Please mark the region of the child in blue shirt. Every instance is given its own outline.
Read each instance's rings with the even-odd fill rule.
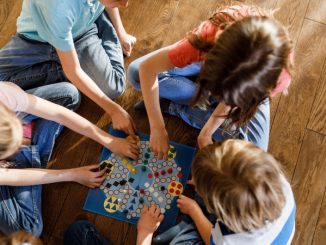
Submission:
[[[120,40],[124,48],[124,52],[129,56],[136,39],[127,33],[122,24],[117,7],[124,7],[128,4],[127,0],[118,1],[114,0],[24,0],[22,10],[17,22],[17,34],[11,39],[7,45],[0,50],[0,81],[12,81],[25,90],[31,89],[45,85],[69,80],[82,92],[106,111],[112,118],[113,127],[124,131],[128,134],[134,134],[135,126],[129,114],[120,106],[112,100],[123,93],[125,86],[125,71],[123,63],[123,53]]]

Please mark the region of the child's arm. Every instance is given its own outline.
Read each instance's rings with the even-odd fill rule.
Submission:
[[[154,153],[158,154],[159,158],[162,159],[162,157],[167,158],[167,153],[169,149],[169,140],[161,110],[159,102],[159,88],[158,84],[157,75],[162,72],[170,69],[174,67],[170,60],[168,56],[168,46],[159,52],[143,61],[140,65],[139,72],[141,87],[144,100],[149,119],[150,125],[150,145],[154,152]]]
[[[39,169],[32,168],[24,169],[14,169],[0,168],[0,185],[17,186],[28,186],[33,185],[46,184],[58,182],[64,182],[73,181],[79,183],[88,187],[93,188],[98,187],[104,180],[106,176],[105,173],[106,168],[98,172],[94,172],[99,168],[99,164],[95,165],[86,166],[72,169],[59,170]]]
[[[138,156],[138,148],[136,142],[114,137],[100,129],[96,126],[84,118],[70,110],[66,108],[40,98],[33,95],[28,94],[28,106],[25,112],[32,114],[45,119],[54,121],[63,125],[78,133],[86,136],[96,141],[109,149],[113,152],[124,155],[131,158],[136,159]]]
[[[213,226],[210,221],[206,218],[201,209],[195,201],[183,195],[181,195],[177,201],[177,205],[179,209],[180,208],[181,212],[190,215],[190,216],[194,222],[205,244],[210,244],[210,240],[211,232]]]
[[[111,116],[113,125],[115,129],[123,130],[125,132],[130,135],[133,135],[135,131],[135,126],[133,121],[129,114],[119,105],[106,96],[103,92],[87,74],[83,70],[80,65],[77,54],[75,48],[71,51],[67,51],[65,52],[58,50],[57,51],[59,57],[65,74],[68,78],[76,87],[97,104],[101,107]]]
[[[123,52],[125,55],[129,57],[130,56],[134,45],[135,45],[136,41],[136,37],[133,36],[127,33],[124,27],[119,13],[119,9],[117,8],[111,8],[107,7],[106,10],[113,24],[118,36],[122,46]]]
[[[164,217],[161,213],[160,207],[158,206],[153,205],[149,208],[145,205],[142,211],[141,216],[138,222],[137,227],[138,232],[137,233],[137,245],[150,245],[152,240],[153,234],[155,231],[159,226]]]
[[[219,126],[224,122],[225,118],[226,117],[222,117],[227,115],[230,109],[230,107],[226,105],[222,102],[220,102],[202,129],[197,139],[199,148],[202,148],[208,145],[213,143],[212,138],[212,136]]]

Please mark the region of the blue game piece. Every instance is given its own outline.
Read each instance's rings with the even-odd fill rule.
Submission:
[[[134,210],[132,205],[131,207],[130,205],[129,210]]]
[[[114,206],[110,209],[115,210],[116,210],[116,205],[113,205]]]
[[[135,204],[136,203],[134,198],[131,202],[131,203]]]
[[[119,203],[117,198],[113,203],[116,204],[118,204]]]
[[[137,187],[134,189],[139,190],[140,188],[140,186],[138,184]]]
[[[139,197],[138,196],[137,192],[133,192],[135,193],[131,196],[135,197]]]
[[[123,213],[127,214],[128,212],[128,210],[126,209],[122,211],[124,212]]]

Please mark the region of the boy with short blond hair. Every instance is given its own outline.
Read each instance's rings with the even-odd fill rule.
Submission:
[[[221,143],[216,143],[201,149],[197,154],[193,162],[192,173],[193,177],[192,181],[198,194],[202,197],[208,211],[216,215],[217,219],[215,226],[206,218],[198,204],[193,200],[182,195],[178,201],[178,206],[183,213],[190,215],[203,241],[207,244],[239,244],[243,245],[250,244],[290,244],[295,230],[295,203],[291,187],[281,170],[279,164],[272,155],[263,151],[251,143],[239,140],[228,140]],[[180,244],[188,241],[186,230],[181,232],[172,240],[171,244]]]

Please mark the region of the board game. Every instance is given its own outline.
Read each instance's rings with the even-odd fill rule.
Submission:
[[[182,193],[189,175],[191,165],[195,152],[194,148],[173,142],[170,142],[170,149],[168,153],[168,160],[158,160],[151,151],[149,145],[148,136],[138,132],[138,144],[140,151],[138,160],[133,160],[117,155],[104,148],[101,155],[100,162],[101,160],[100,169],[107,168],[106,172],[107,176],[100,188],[89,190],[83,209],[96,213],[134,224],[136,224],[140,216],[143,206],[154,204],[160,206],[161,210],[165,217],[159,228],[159,232],[164,231],[175,224],[178,212],[176,204],[177,197]],[[114,130],[111,128],[108,133],[118,137],[127,137],[123,132]]]

